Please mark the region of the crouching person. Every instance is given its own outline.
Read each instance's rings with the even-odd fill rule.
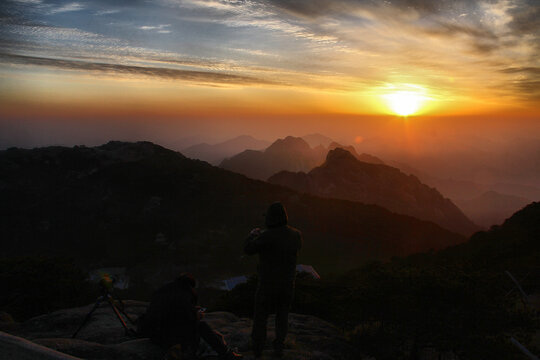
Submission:
[[[177,345],[181,346],[182,359],[197,359],[199,344],[201,338],[209,344],[212,349],[216,352],[221,360],[236,359],[242,358],[242,355],[234,353],[227,345],[222,335],[210,328],[208,324],[202,320],[204,313],[197,303],[198,298],[195,289],[195,280],[191,274],[182,274],[179,278],[155,291],[147,311],[139,320],[139,334],[149,337],[151,341],[167,349]]]

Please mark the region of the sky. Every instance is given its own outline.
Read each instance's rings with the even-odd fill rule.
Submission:
[[[151,0],[109,0],[75,1],[51,0],[2,0],[0,7],[0,147],[82,143],[93,144],[113,138],[160,140],[170,144],[190,136],[218,139],[246,133],[268,139],[281,135],[323,132],[346,141],[375,134],[374,129],[395,134],[394,123],[401,129],[403,115],[409,115],[406,121],[429,125],[425,129],[455,129],[455,125],[470,129],[496,129],[497,135],[538,135],[540,118],[540,2],[536,0],[402,0],[386,1],[364,0]]]

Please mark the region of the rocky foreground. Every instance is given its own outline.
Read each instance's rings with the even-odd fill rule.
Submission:
[[[110,359],[123,360],[163,359],[166,351],[154,345],[147,339],[136,339],[126,336],[123,328],[111,309],[107,304],[101,306],[93,315],[91,319],[79,333],[76,339],[70,338],[94,304],[78,308],[66,309],[33,318],[23,323],[0,323],[0,329],[6,333],[0,333],[0,352],[9,359],[58,360],[80,358],[94,360]],[[315,317],[297,314],[290,314],[290,331],[287,338],[284,359],[296,360],[311,359],[329,360],[334,359],[362,359],[357,350],[347,344],[340,331],[332,325]],[[252,321],[246,318],[239,318],[233,314],[225,312],[208,313],[205,320],[215,329],[222,333],[231,347],[244,354],[246,359],[253,359],[249,344]],[[145,311],[147,303],[136,301],[125,301],[125,311],[134,320]],[[269,319],[269,342],[274,338],[273,317]],[[272,358],[270,342],[263,358]],[[205,354],[211,355],[211,349],[206,349]],[[49,348],[57,351],[48,351]]]

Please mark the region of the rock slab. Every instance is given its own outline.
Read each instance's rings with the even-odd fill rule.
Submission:
[[[107,359],[124,360],[160,360],[164,358],[165,350],[153,344],[147,339],[134,339],[127,336],[122,326],[109,306],[102,306],[97,309],[88,323],[79,333],[76,339],[72,339],[72,335],[93,305],[83,307],[62,310],[33,318],[16,326],[12,326],[8,329],[13,335],[2,333],[6,337],[0,337],[0,349],[11,349],[13,356],[5,359],[31,359],[35,360],[76,359],[103,360]],[[308,360],[359,359],[363,358],[355,348],[348,344],[339,329],[324,321],[312,316],[297,314],[290,314],[290,328],[285,345],[284,360]],[[245,355],[246,360],[254,358],[250,348],[250,339],[252,320],[247,318],[240,318],[229,312],[213,312],[206,315],[205,320],[214,329],[223,334],[230,347]],[[145,311],[147,303],[129,300],[125,302],[125,312],[134,320]],[[274,337],[274,317],[271,316],[268,323],[268,336],[269,342],[263,358],[271,358],[271,341]],[[212,350],[203,344],[204,355],[212,355]],[[14,335],[20,336],[16,341],[9,341]],[[49,350],[51,355],[42,349]],[[39,349],[32,353],[33,349]]]

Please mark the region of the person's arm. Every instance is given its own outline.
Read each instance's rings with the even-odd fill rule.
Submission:
[[[246,239],[244,245],[244,252],[249,255],[252,255],[258,253],[261,249],[264,243],[264,238],[263,233],[255,231],[252,231],[248,237]]]

